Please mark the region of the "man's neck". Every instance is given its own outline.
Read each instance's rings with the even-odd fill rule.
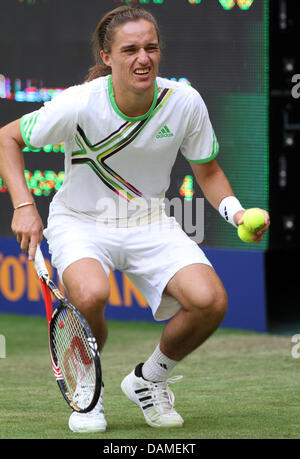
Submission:
[[[129,91],[120,87],[117,85],[115,85],[112,80],[115,101],[120,111],[125,115],[129,117],[138,117],[146,114],[152,105],[155,92],[155,83],[153,87],[146,91],[135,91]]]

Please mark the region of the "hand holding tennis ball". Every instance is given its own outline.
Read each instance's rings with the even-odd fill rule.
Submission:
[[[255,233],[265,225],[265,217],[264,213],[261,209],[255,208],[250,208],[245,211],[242,217],[243,221],[244,224],[247,230],[253,233]]]
[[[251,208],[246,210],[238,220],[238,235],[241,240],[245,242],[258,242],[262,239],[265,232],[269,225],[269,217],[266,218],[265,212],[258,208]],[[264,231],[259,232],[265,227]]]
[[[253,235],[254,233],[248,230],[244,224],[242,224],[238,226],[238,228],[237,232],[239,237],[243,242],[247,242],[250,243],[254,242],[253,237]]]

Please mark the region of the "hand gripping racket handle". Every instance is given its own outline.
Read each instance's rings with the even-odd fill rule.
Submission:
[[[43,275],[44,276],[48,277],[48,271],[45,262],[44,258],[39,245],[38,244],[36,251],[35,257],[33,263],[38,276],[40,279]]]

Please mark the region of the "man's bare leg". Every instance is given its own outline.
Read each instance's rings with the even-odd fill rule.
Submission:
[[[186,267],[177,272],[169,282],[165,290],[166,293],[176,298],[182,307],[168,323],[165,328],[161,338],[160,347],[161,351],[171,359],[179,361],[205,342],[208,337],[219,327],[226,313],[227,301],[227,296],[223,286],[219,278],[215,272],[210,266],[203,264],[194,264]]]
[[[96,260],[92,258],[83,258],[73,263],[67,267],[63,274],[63,281],[67,291],[69,300],[73,304],[82,312],[90,326],[93,333],[97,341],[98,346],[100,353],[103,348],[107,337],[107,328],[104,314],[105,306],[109,298],[110,292],[110,285],[106,274],[101,264]]]
[[[204,264],[194,264],[186,267],[177,272],[167,285],[165,292],[175,298],[181,304],[181,308],[171,320],[167,324],[163,332],[160,343],[149,358],[144,364],[142,368],[142,373],[144,378],[152,381],[166,380],[178,362],[189,354],[207,340],[218,327],[222,321],[226,312],[227,300],[227,296],[223,286],[220,280],[213,269],[209,266]]]

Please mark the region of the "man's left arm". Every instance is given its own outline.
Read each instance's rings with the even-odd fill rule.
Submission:
[[[229,196],[234,196],[234,194],[230,184],[225,174],[221,168],[217,163],[215,159],[206,163],[197,163],[191,162],[190,164],[196,180],[206,198],[215,209],[218,211],[221,201]],[[261,209],[265,215],[265,224],[255,235],[254,242],[260,242],[263,238],[270,224],[270,219],[267,210]],[[239,210],[234,215],[234,221],[237,226],[243,223],[243,215],[246,210]]]

